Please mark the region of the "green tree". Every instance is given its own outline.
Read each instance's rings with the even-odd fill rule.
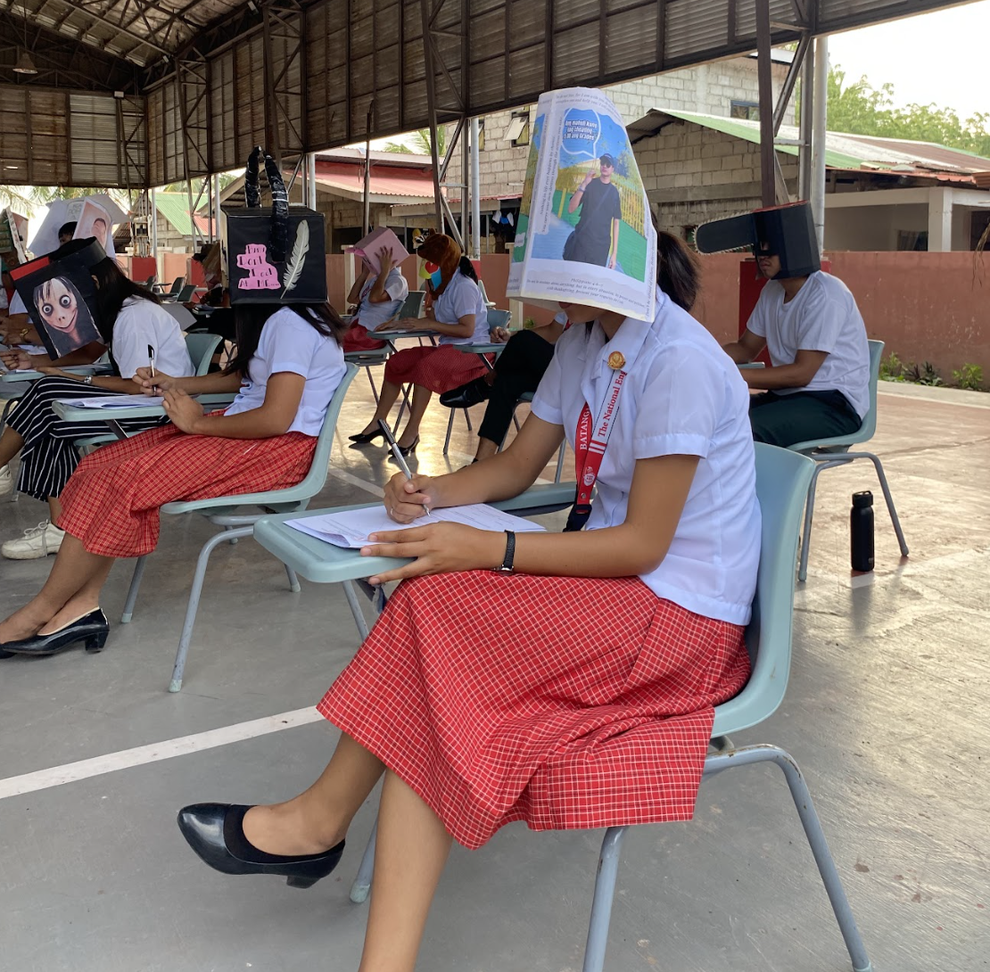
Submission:
[[[422,128],[405,136],[409,141],[395,142],[386,143],[385,151],[396,153],[421,154],[431,155],[431,140],[429,128]],[[447,141],[447,127],[440,125],[437,130],[438,138],[437,151],[441,160],[445,154]]]
[[[911,104],[903,108],[894,107],[894,86],[887,82],[875,88],[865,76],[851,83],[839,65],[829,70],[828,88],[827,129],[831,131],[907,140],[933,142],[990,158],[990,114],[977,113],[963,122],[955,110],[931,103],[926,105]]]

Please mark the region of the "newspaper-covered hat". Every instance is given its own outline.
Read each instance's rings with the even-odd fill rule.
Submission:
[[[587,304],[640,320],[652,320],[655,313],[656,285],[656,232],[652,223],[648,200],[623,121],[610,99],[598,89],[570,88],[546,93],[539,97],[507,287],[508,296],[554,307],[561,301]]]

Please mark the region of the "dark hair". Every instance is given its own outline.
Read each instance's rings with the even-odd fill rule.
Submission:
[[[69,221],[60,226],[56,235],[60,238],[64,236],[72,237],[77,227],[77,221]]]
[[[458,268],[462,274],[478,284],[478,276],[472,263],[467,257],[462,256],[458,264]]]
[[[248,364],[256,353],[262,330],[268,319],[284,306],[290,308],[322,335],[333,339],[340,345],[347,327],[330,303],[281,305],[265,304],[239,304],[234,306],[235,322],[237,339],[235,356],[224,369],[225,374],[247,374]]]
[[[657,247],[657,278],[660,288],[676,304],[685,310],[690,312],[697,298],[700,287],[700,269],[698,261],[684,241],[664,231],[658,231]]]
[[[157,304],[161,303],[159,297],[127,277],[121,270],[115,260],[108,257],[91,266],[90,272],[97,282],[96,304],[99,314],[98,327],[105,342],[109,345],[112,338],[113,325],[126,299],[132,297]]]

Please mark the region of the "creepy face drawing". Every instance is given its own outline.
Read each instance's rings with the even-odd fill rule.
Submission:
[[[54,276],[37,285],[34,290],[34,303],[45,332],[58,355],[64,355],[94,340],[101,340],[90,310],[73,281],[67,276]]]

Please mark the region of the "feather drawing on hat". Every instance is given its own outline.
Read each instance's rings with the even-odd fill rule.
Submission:
[[[291,253],[286,264],[283,279],[283,296],[295,287],[301,275],[310,245],[310,237],[309,226],[305,220],[301,220],[298,224]]]

